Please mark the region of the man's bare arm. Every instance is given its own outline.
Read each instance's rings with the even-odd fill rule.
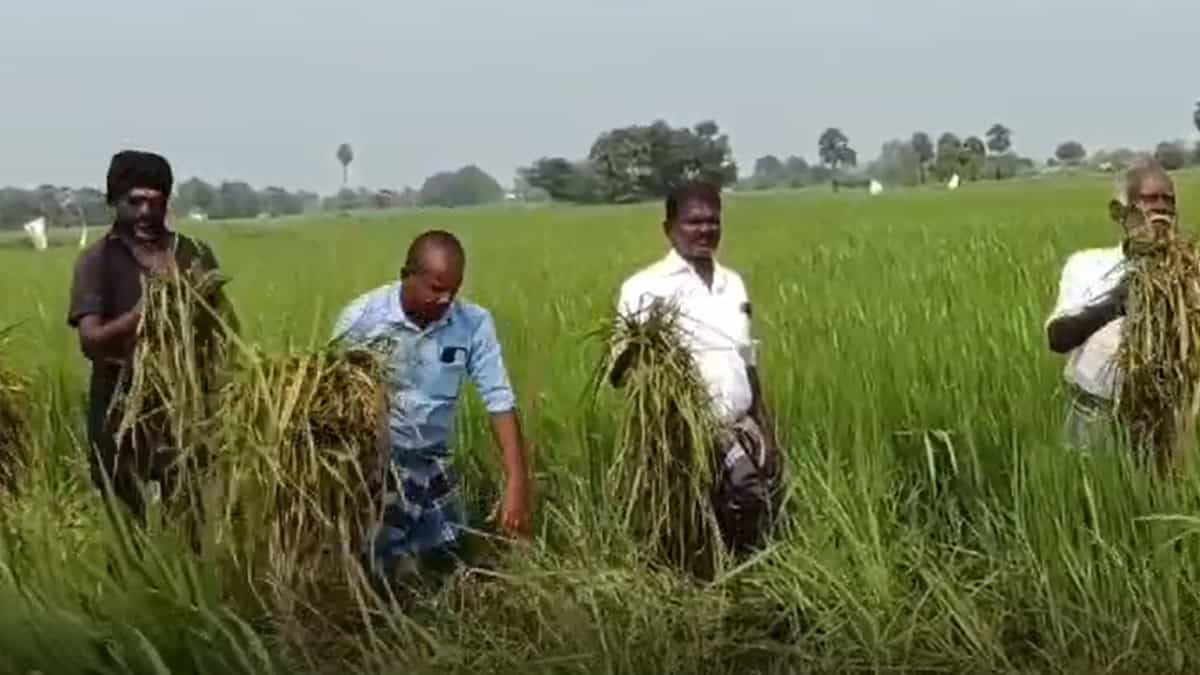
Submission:
[[[80,319],[78,327],[81,349],[88,358],[95,360],[122,356],[131,348],[136,339],[138,329],[141,319],[141,311],[134,309],[110,321],[104,321],[99,315],[89,314]]]
[[[490,417],[496,442],[500,446],[506,479],[506,484],[499,524],[506,530],[515,534],[524,534],[528,533],[531,494],[529,473],[519,421],[515,411],[494,414]]]
[[[777,463],[783,462],[772,419],[763,397],[761,384],[756,367],[748,366],[747,373],[751,388],[752,396],[751,407],[748,414],[759,426],[769,447],[767,449],[768,460]]]
[[[1106,325],[1124,314],[1123,299],[1119,294],[1110,294],[1101,302],[1091,306],[1076,314],[1061,316],[1049,322],[1047,326],[1047,339],[1051,350],[1060,354],[1068,353],[1083,344],[1095,333]]]

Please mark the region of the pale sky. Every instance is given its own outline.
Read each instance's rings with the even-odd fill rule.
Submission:
[[[1195,0],[676,0],[476,0],[348,0],[317,3],[310,0],[0,0],[0,185],[101,185],[110,154],[127,145],[166,153],[181,180],[192,175],[330,192],[341,183],[334,149],[345,139],[357,149],[350,182],[377,188],[420,184],[430,173],[475,162],[507,185],[517,167],[542,156],[583,157],[600,130],[664,118],[676,126],[714,118],[730,136],[744,174],[760,154],[800,154],[813,161],[818,134],[831,124],[843,128],[862,159],[875,157],[882,142],[920,130],[980,135],[997,120],[1014,129],[1015,149],[1041,161],[1059,141],[1075,137],[1090,150],[1121,145],[1147,148],[1164,139],[1196,137],[1190,113],[1200,93],[1199,1]]]

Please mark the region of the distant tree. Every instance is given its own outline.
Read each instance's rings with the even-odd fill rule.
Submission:
[[[701,179],[723,187],[737,182],[738,168],[734,160],[729,137],[721,132],[719,127],[715,121],[701,121],[693,127],[692,136],[682,135],[689,148],[689,152],[692,156],[687,169],[685,179]]]
[[[660,148],[659,157],[651,157],[654,153],[652,136],[664,134],[669,138],[670,128],[658,129],[632,126],[603,132],[594,142],[588,156],[600,180],[600,186],[604,201],[612,203],[624,203],[636,201],[643,197],[646,183],[662,181],[662,177],[653,176],[656,167],[661,171],[671,171],[666,166],[675,158],[664,157]],[[669,148],[669,139],[665,144]]]
[[[39,216],[39,207],[35,195],[29,191],[13,188],[0,188],[0,223],[7,229],[14,229]]]
[[[813,173],[814,170],[804,158],[799,156],[789,156],[784,162],[784,168],[787,185],[791,187],[797,188],[816,183],[823,182],[825,180],[814,180]]]
[[[244,182],[238,181],[222,182],[218,190],[220,205],[219,213],[209,215],[215,218],[252,218],[257,216],[261,211],[259,195],[253,188]]]
[[[987,140],[987,148],[991,153],[998,154],[1002,154],[1008,152],[1012,145],[1012,134],[1011,130],[1002,124],[996,123],[990,128],[985,135]]]
[[[1032,169],[1032,161],[1025,158],[1018,157],[1015,153],[1008,152],[1001,154],[993,154],[985,158],[983,175],[989,176],[997,180],[1002,180],[1012,178],[1025,171]]]
[[[1193,120],[1194,124],[1199,131],[1200,129],[1200,101],[1197,101],[1195,109],[1193,113]]]
[[[209,215],[215,215],[217,210],[218,193],[215,188],[199,178],[192,178],[178,185],[175,196],[176,208],[186,214],[194,210]]]
[[[734,184],[737,179],[737,166],[733,159],[728,136],[721,133],[717,123],[710,121],[700,122],[692,128],[674,128],[661,119],[647,126],[638,125],[613,129],[599,135],[590,150],[588,157],[595,180],[593,192],[598,193],[603,201],[620,203],[662,197],[675,187],[689,180],[700,179],[722,186]]]
[[[945,132],[939,138],[937,144],[937,153],[934,165],[934,172],[940,181],[947,180],[960,171],[962,166],[963,144],[958,136],[950,132]]]
[[[849,145],[849,139],[840,129],[831,127],[825,130],[818,140],[818,153],[823,165],[829,169],[833,191],[837,192],[839,185],[839,170],[843,167],[853,167],[857,165],[857,153]]]
[[[344,186],[335,196],[328,197],[324,200],[322,205],[325,210],[350,211],[365,208],[366,206],[362,201],[360,193]]]
[[[304,203],[300,195],[291,193],[284,188],[271,186],[264,189],[259,197],[259,201],[261,210],[276,216],[301,214],[304,209]]]
[[[987,154],[987,149],[983,140],[976,136],[970,136],[963,142],[959,160],[966,177],[970,180],[978,180],[981,176]]]
[[[783,162],[775,155],[766,155],[756,160],[754,168],[754,177],[764,180],[776,180],[785,175],[785,167]]]
[[[835,171],[847,160],[849,147],[848,138],[840,129],[831,127],[826,129],[818,139],[818,154],[822,164]]]
[[[343,143],[337,148],[336,157],[342,166],[343,170],[343,186],[348,185],[348,168],[354,159],[354,151],[349,143]]]
[[[518,169],[518,175],[533,188],[544,190],[553,200],[580,203],[589,203],[595,201],[596,187],[590,165],[571,162],[563,157],[538,159],[532,166]]]
[[[548,192],[542,188],[531,185],[524,177],[519,170],[514,180],[512,192],[518,200],[530,203],[549,201],[551,198]]]
[[[302,207],[302,212],[306,212],[319,209],[321,204],[321,199],[319,195],[309,191],[302,190],[297,193],[297,197],[301,203]]]
[[[833,170],[823,165],[818,164],[811,166],[807,174],[805,185],[819,185],[832,182],[836,175]]]
[[[1118,148],[1109,150],[1100,150],[1094,153],[1088,163],[1095,168],[1112,171],[1119,171],[1129,167],[1148,155],[1126,148]]]
[[[1056,148],[1055,155],[1056,159],[1064,164],[1073,165],[1081,162],[1086,158],[1087,154],[1083,145],[1076,141],[1067,141],[1062,143]]]
[[[422,205],[452,207],[475,205],[498,201],[503,198],[504,190],[496,180],[477,166],[470,165],[453,172],[442,172],[429,177],[420,189],[420,201]]]
[[[919,132],[914,133],[910,141],[910,147],[916,155],[918,160],[919,178],[919,182],[923,185],[926,181],[926,173],[929,166],[935,157],[935,148],[929,135],[925,132]]]
[[[1165,141],[1158,144],[1155,151],[1154,156],[1157,162],[1165,169],[1172,171],[1183,168],[1187,162],[1187,152],[1184,146],[1178,142],[1167,142]]]
[[[100,224],[110,219],[110,211],[104,194],[93,188],[82,188],[73,191],[72,198],[73,204],[80,214],[84,222],[90,225]]]
[[[887,185],[917,185],[921,179],[921,162],[920,157],[910,142],[899,140],[892,140],[882,146],[879,157],[868,166],[867,174]]]

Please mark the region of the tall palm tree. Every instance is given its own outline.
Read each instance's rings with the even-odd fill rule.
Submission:
[[[354,159],[354,153],[352,148],[349,143],[343,143],[337,148],[336,157],[343,167],[343,187],[346,187],[348,182],[348,168]]]

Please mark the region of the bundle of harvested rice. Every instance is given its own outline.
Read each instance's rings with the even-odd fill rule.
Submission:
[[[28,416],[28,380],[0,366],[0,488],[14,488],[23,460],[24,434],[27,428]],[[0,330],[0,350],[3,350],[5,330]]]
[[[224,483],[226,523],[240,522],[251,529],[238,539],[255,548],[241,553],[271,584],[276,611],[291,617],[297,608],[319,608],[325,619],[338,608],[354,609],[346,594],[357,582],[357,565],[363,541],[379,510],[376,499],[386,466],[388,437],[383,359],[373,351],[328,348],[312,352],[272,356],[259,353],[248,360],[221,391],[221,423],[228,436],[210,469]]]
[[[611,499],[618,506],[622,524],[656,560],[690,571],[701,578],[710,578],[719,569],[724,553],[712,505],[720,425],[712,409],[711,399],[688,350],[678,307],[662,300],[633,316],[620,316],[615,324],[600,333],[611,348],[597,370],[597,390],[615,369],[624,369],[619,430],[605,481]]]
[[[1145,225],[1135,230],[1126,247],[1130,262],[1129,291],[1118,364],[1121,377],[1116,412],[1140,451],[1164,472],[1182,458],[1195,442],[1195,423],[1200,407],[1200,253],[1194,240],[1165,225]]]
[[[212,431],[214,406],[222,375],[228,365],[232,334],[229,328],[227,308],[222,290],[228,279],[215,272],[200,273],[175,269],[170,274],[146,278],[143,290],[143,312],[133,356],[122,374],[123,386],[112,404],[119,411],[118,436],[122,441],[127,439],[143,464],[151,465],[156,476],[168,471],[174,475],[171,486],[162,486],[165,493],[174,491],[180,471],[201,465]]]

